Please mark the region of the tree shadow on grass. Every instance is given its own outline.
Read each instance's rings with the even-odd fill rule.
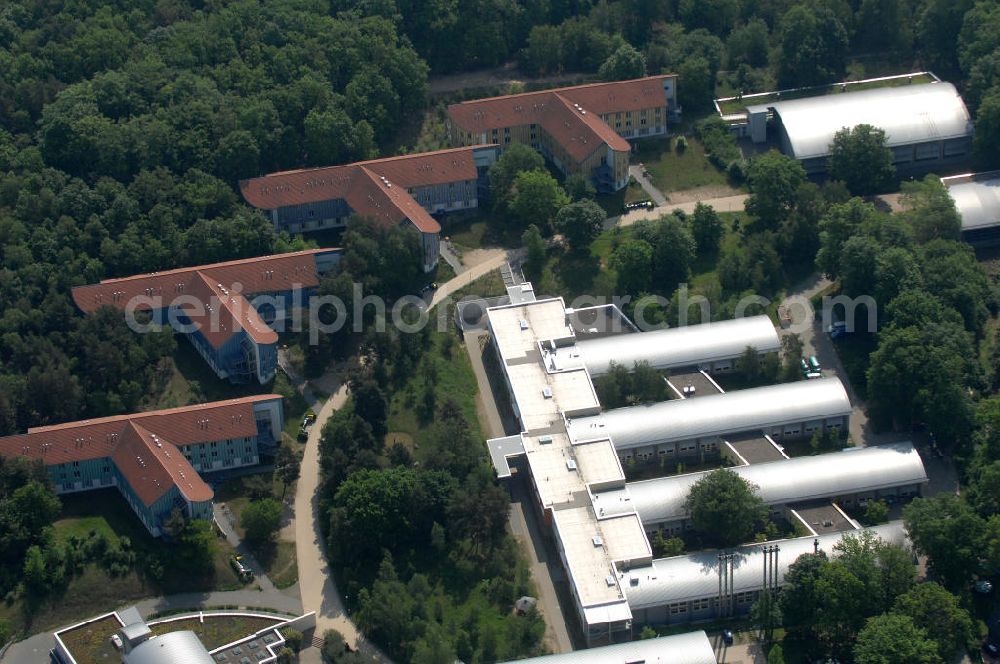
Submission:
[[[570,251],[557,258],[552,265],[552,270],[564,287],[563,291],[566,296],[573,297],[585,294],[592,294],[596,278],[600,273],[600,259],[587,252],[576,252]]]

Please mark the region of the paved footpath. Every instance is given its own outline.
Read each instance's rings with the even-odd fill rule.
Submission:
[[[347,386],[342,384],[317,413],[317,420],[310,431],[302,460],[300,477],[297,483],[295,501],[295,532],[300,593],[304,612],[315,611],[317,618],[316,636],[320,638],[325,630],[332,629],[339,631],[351,648],[357,648],[383,662],[390,662],[389,658],[363,636],[346,612],[325,554],[326,547],[318,518],[318,492],[320,470],[319,457],[319,440],[324,426],[332,414],[347,401]]]

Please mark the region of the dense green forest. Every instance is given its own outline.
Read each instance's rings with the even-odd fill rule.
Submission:
[[[131,411],[149,406],[172,372],[177,342],[170,334],[135,335],[110,312],[83,318],[72,306],[70,287],[109,277],[291,250],[308,240],[275,234],[265,218],[240,203],[237,180],[277,169],[342,163],[386,153],[399,143],[402,126],[420,117],[427,105],[428,76],[516,63],[528,74],[582,73],[611,79],[672,70],[680,74],[679,94],[688,119],[710,113],[712,96],[928,68],[959,86],[977,122],[976,149],[982,166],[996,165],[1000,147],[1000,5],[970,0],[433,0],[76,0],[7,0],[0,13],[0,436],[47,423]],[[811,185],[794,165],[768,155],[746,165],[752,200],[737,246],[720,244],[723,222],[709,210],[641,226],[615,249],[621,291],[666,294],[707,256],[721,265],[715,299],[724,304],[750,288],[770,295],[819,264],[848,293],[873,283],[886,304],[883,331],[843,351],[856,386],[871,390],[873,414],[882,426],[931,427],[960,462],[967,495],[942,505],[917,503],[907,515],[915,541],[938,580],[972,609],[968,584],[980,561],[972,552],[997,549],[1000,412],[996,399],[995,289],[955,237],[953,220],[932,183],[912,184],[910,212],[891,217],[852,198],[844,185]],[[505,504],[482,469],[481,440],[469,418],[429,389],[410,395],[421,349],[393,336],[365,341],[373,360],[357,381],[353,408],[324,437],[328,472],[324,495],[335,553],[357,576],[353,603],[362,624],[394,653],[415,661],[485,661],[538,650],[540,623],[536,616],[519,622],[501,610],[529,585],[500,520]],[[101,543],[74,542],[58,565],[43,565],[54,507],[28,519],[10,517],[25,500],[53,506],[37,468],[6,467],[0,498],[11,536],[0,542],[5,569],[24,570],[23,581],[57,587],[65,577],[38,575],[41,568],[72,575],[75,560],[100,559],[110,566],[131,564],[128,551],[100,554]],[[573,242],[584,247],[596,232],[586,205],[558,214],[571,198],[530,164],[507,174],[507,195],[499,204],[543,230],[574,230]],[[394,269],[416,250],[401,239],[354,229],[345,234],[350,273],[390,297],[403,293],[411,270]],[[420,464],[378,436],[379,400],[400,399],[441,425],[424,441],[434,464]],[[383,500],[400,540],[365,548],[340,536],[372,516],[357,508],[373,495]],[[335,339],[325,339],[310,358],[321,363],[341,352]],[[342,277],[323,283],[324,292],[341,293],[348,283]],[[718,140],[721,165],[731,167],[733,150]],[[710,123],[698,129],[705,144],[720,131]],[[435,337],[431,344],[443,358],[452,343]],[[525,190],[546,194],[546,206],[535,205]],[[0,588],[11,591],[18,578],[7,573]],[[413,556],[429,544],[436,561]]]

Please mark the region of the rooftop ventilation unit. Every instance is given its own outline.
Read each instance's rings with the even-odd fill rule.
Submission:
[[[552,398],[553,394],[552,389],[549,387],[545,387],[542,391],[544,398],[548,399]]]
[[[577,470],[577,464],[575,460],[571,459],[567,459],[566,464],[567,468],[569,471],[573,471]]]
[[[598,536],[593,536],[592,541],[595,547],[599,547],[603,546],[603,541],[602,537],[598,535]]]
[[[550,444],[554,441],[551,435],[546,435],[544,436],[540,436],[538,439],[539,444]]]
[[[520,319],[519,322],[520,329],[523,331],[528,329],[528,321],[525,319]]]
[[[615,585],[615,579],[613,575],[610,575],[606,576],[606,583],[609,588],[614,587]]]

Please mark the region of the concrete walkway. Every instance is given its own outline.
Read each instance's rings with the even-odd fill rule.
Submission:
[[[278,348],[278,366],[288,377],[294,387],[303,397],[310,407],[315,406],[317,400],[309,385],[296,371],[292,365],[287,353],[284,349]]]
[[[521,249],[497,255],[466,270],[454,278],[440,285],[433,295],[428,305],[428,310],[432,309],[446,299],[452,294],[468,285],[477,279],[494,270],[498,269],[507,262],[512,262],[523,253]]]
[[[225,536],[228,542],[244,559],[245,564],[253,570],[255,576],[255,580],[261,591],[268,593],[278,593],[277,589],[267,575],[263,573],[263,567],[249,549],[236,532],[231,511],[227,505],[218,503],[212,505],[216,523]]]
[[[440,243],[440,255],[453,270],[456,275],[460,275],[467,269],[458,256],[453,250],[449,241],[442,239]]]
[[[656,206],[663,206],[667,205],[667,199],[662,193],[644,173],[644,168],[640,165],[629,165],[629,172],[630,176],[634,177],[643,189],[651,198]]]
[[[330,416],[346,402],[348,392],[346,385],[341,385],[317,413],[317,419],[308,436],[301,465],[301,473],[296,487],[295,506],[295,533],[300,592],[304,611],[316,611],[317,623],[315,633],[319,638],[327,629],[334,629],[340,632],[351,647],[359,649],[383,662],[390,662],[389,658],[365,638],[347,614],[325,554],[326,548],[320,525],[317,493],[320,479],[319,442],[323,428]]]

